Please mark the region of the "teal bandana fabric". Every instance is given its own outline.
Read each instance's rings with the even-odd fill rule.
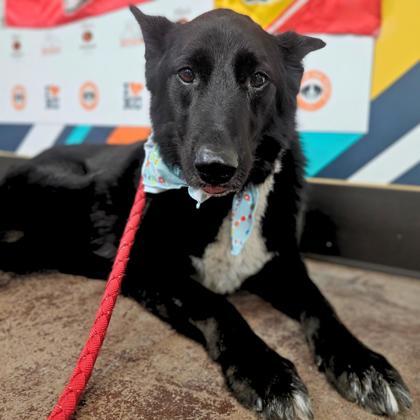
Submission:
[[[190,196],[197,202],[197,210],[203,202],[212,197],[204,191],[200,189],[193,188],[187,184],[183,177],[179,168],[171,169],[164,163],[160,155],[158,146],[150,136],[145,145],[145,159],[142,168],[142,174],[145,191],[149,193],[161,193],[165,191],[186,187]],[[239,255],[252,230],[258,198],[258,190],[254,185],[249,185],[246,189],[233,195],[232,210],[230,214],[231,220],[231,251],[232,255]]]

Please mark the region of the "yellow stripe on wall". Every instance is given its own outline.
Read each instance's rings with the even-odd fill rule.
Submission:
[[[295,0],[256,0],[252,1],[236,0],[215,0],[215,8],[228,8],[242,14],[248,15],[262,27],[266,27],[284,12]]]
[[[382,0],[382,23],[380,35],[377,40],[376,44],[373,74],[372,90],[371,95],[373,99],[385,90],[399,78],[420,59],[420,0]]]

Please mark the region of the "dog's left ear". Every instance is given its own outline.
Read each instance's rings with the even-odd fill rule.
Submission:
[[[308,36],[301,35],[294,32],[286,32],[281,34],[276,37],[280,46],[283,50],[286,56],[290,58],[292,56],[299,61],[300,61],[309,53],[316,50],[321,49],[325,47],[326,43],[320,39]]]
[[[277,42],[281,49],[285,60],[285,64],[293,91],[296,95],[299,92],[300,84],[303,73],[302,59],[309,53],[325,47],[325,42],[318,38],[301,35],[294,32],[286,32],[276,36]]]
[[[140,26],[142,32],[145,45],[145,55],[146,61],[148,61],[158,57],[162,54],[165,48],[165,40],[166,36],[169,32],[176,24],[161,16],[156,16],[146,15],[135,6],[131,5],[130,9]]]

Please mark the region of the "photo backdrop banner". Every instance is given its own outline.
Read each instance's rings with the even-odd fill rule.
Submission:
[[[153,0],[137,3],[147,13],[164,15],[175,21],[184,22],[207,10],[217,7],[226,7],[248,15],[272,34],[289,29],[319,36],[328,43],[326,48],[308,56],[305,63],[306,69],[298,99],[298,128],[307,159],[306,173],[309,177],[330,178],[362,183],[420,185],[420,115],[417,93],[420,82],[419,49],[415,40],[420,39],[420,2],[415,0],[257,0]],[[144,48],[137,24],[129,13],[123,0],[6,0],[6,20],[9,25],[0,29],[0,153],[12,153],[22,156],[32,156],[53,145],[70,145],[84,143],[126,144],[146,138],[150,132],[148,109],[149,99],[144,80]],[[48,16],[45,5],[56,11]],[[0,0],[0,19],[4,3]]]
[[[149,93],[145,87],[144,72],[144,45],[138,25],[129,10],[125,7],[116,11],[49,29],[32,29],[8,28],[0,31],[0,58],[2,65],[2,76],[0,80],[0,122],[84,125],[102,125],[149,126]],[[367,131],[370,85],[374,39],[370,36],[324,34],[316,34],[327,42],[329,47],[307,57],[305,74],[299,99],[299,129],[304,131],[357,132],[362,133]],[[171,20],[185,22],[214,7],[213,1],[157,0],[138,4],[145,13],[166,15]],[[18,9],[20,2],[8,1],[5,10]],[[18,12],[9,12],[5,16],[14,16],[17,22]],[[113,2],[114,6],[125,3],[119,0]],[[33,18],[43,21],[34,11]],[[21,22],[26,22],[25,13]],[[80,12],[85,9],[79,4]],[[105,1],[104,6],[113,3]]]

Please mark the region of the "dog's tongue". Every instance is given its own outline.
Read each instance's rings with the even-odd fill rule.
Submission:
[[[226,188],[219,186],[206,185],[206,186],[202,188],[206,193],[211,195],[220,194],[224,193],[226,190]]]

